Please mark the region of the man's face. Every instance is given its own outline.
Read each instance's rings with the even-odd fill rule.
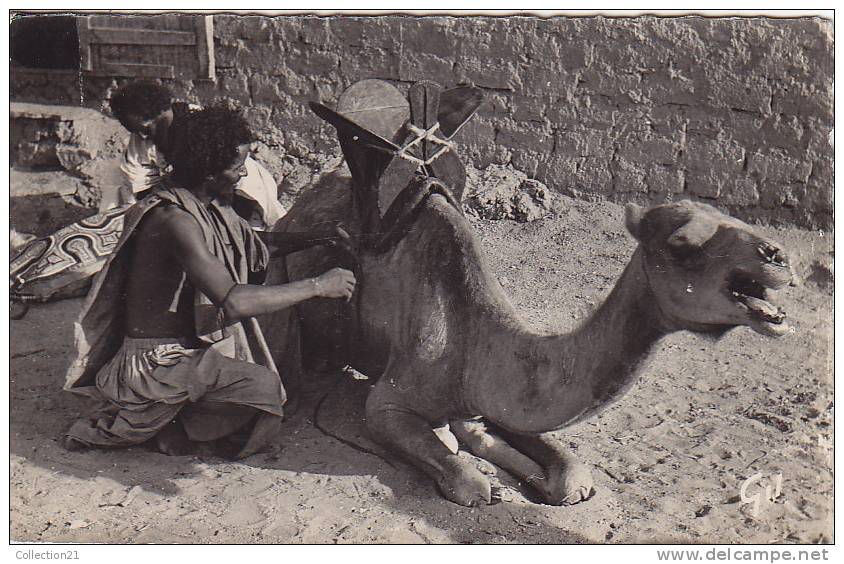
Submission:
[[[145,139],[155,137],[157,131],[165,124],[169,125],[172,120],[173,114],[172,109],[168,109],[153,118],[147,119],[143,118],[140,114],[133,113],[129,113],[124,116],[122,124],[130,133],[134,133]]]
[[[241,179],[247,175],[245,164],[245,160],[249,155],[251,148],[249,144],[243,144],[238,147],[237,156],[230,166],[211,178],[209,185],[209,193],[214,196],[230,204],[234,193],[234,189]]]

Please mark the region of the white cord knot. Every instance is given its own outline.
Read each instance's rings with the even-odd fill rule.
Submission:
[[[428,165],[444,153],[455,148],[455,143],[451,141],[438,137],[436,134],[439,129],[440,125],[437,121],[434,125],[427,129],[420,128],[411,123],[407,125],[408,130],[416,136],[414,139],[404,145],[396,154],[399,157],[419,165]],[[423,141],[428,141],[442,147],[427,160],[420,159],[410,154],[409,150]]]

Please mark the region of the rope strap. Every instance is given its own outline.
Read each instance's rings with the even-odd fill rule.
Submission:
[[[408,130],[416,136],[413,140],[404,145],[395,155],[418,165],[429,165],[440,156],[446,152],[455,148],[455,144],[451,141],[441,138],[436,135],[441,125],[437,122],[433,126],[426,130],[413,125],[412,123],[407,125]],[[422,160],[408,153],[410,149],[423,141],[428,141],[442,147],[427,160]]]

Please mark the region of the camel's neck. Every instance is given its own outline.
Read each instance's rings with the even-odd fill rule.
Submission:
[[[501,424],[515,431],[548,431],[571,424],[591,414],[620,396],[633,383],[652,346],[664,335],[671,331],[663,322],[643,268],[641,251],[637,250],[612,292],[596,312],[580,327],[569,335],[541,337],[525,333],[509,336],[514,360],[506,382],[498,382],[498,400],[483,410],[494,409]],[[510,389],[504,394],[502,387]]]
[[[653,345],[662,337],[672,331],[664,321],[655,298],[649,286],[643,264],[643,254],[638,248],[609,296],[591,318],[572,334],[559,338],[560,351],[565,355],[574,355],[577,360],[575,373],[570,375],[573,384],[587,387],[592,397],[591,405],[584,405],[586,415],[616,398],[634,383]]]

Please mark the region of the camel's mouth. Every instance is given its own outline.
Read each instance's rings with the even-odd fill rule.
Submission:
[[[749,326],[760,333],[771,336],[779,336],[786,333],[789,329],[786,323],[786,313],[783,308],[771,302],[768,293],[769,288],[759,281],[746,273],[734,271],[728,281],[728,292],[735,303],[747,313],[750,321]]]

